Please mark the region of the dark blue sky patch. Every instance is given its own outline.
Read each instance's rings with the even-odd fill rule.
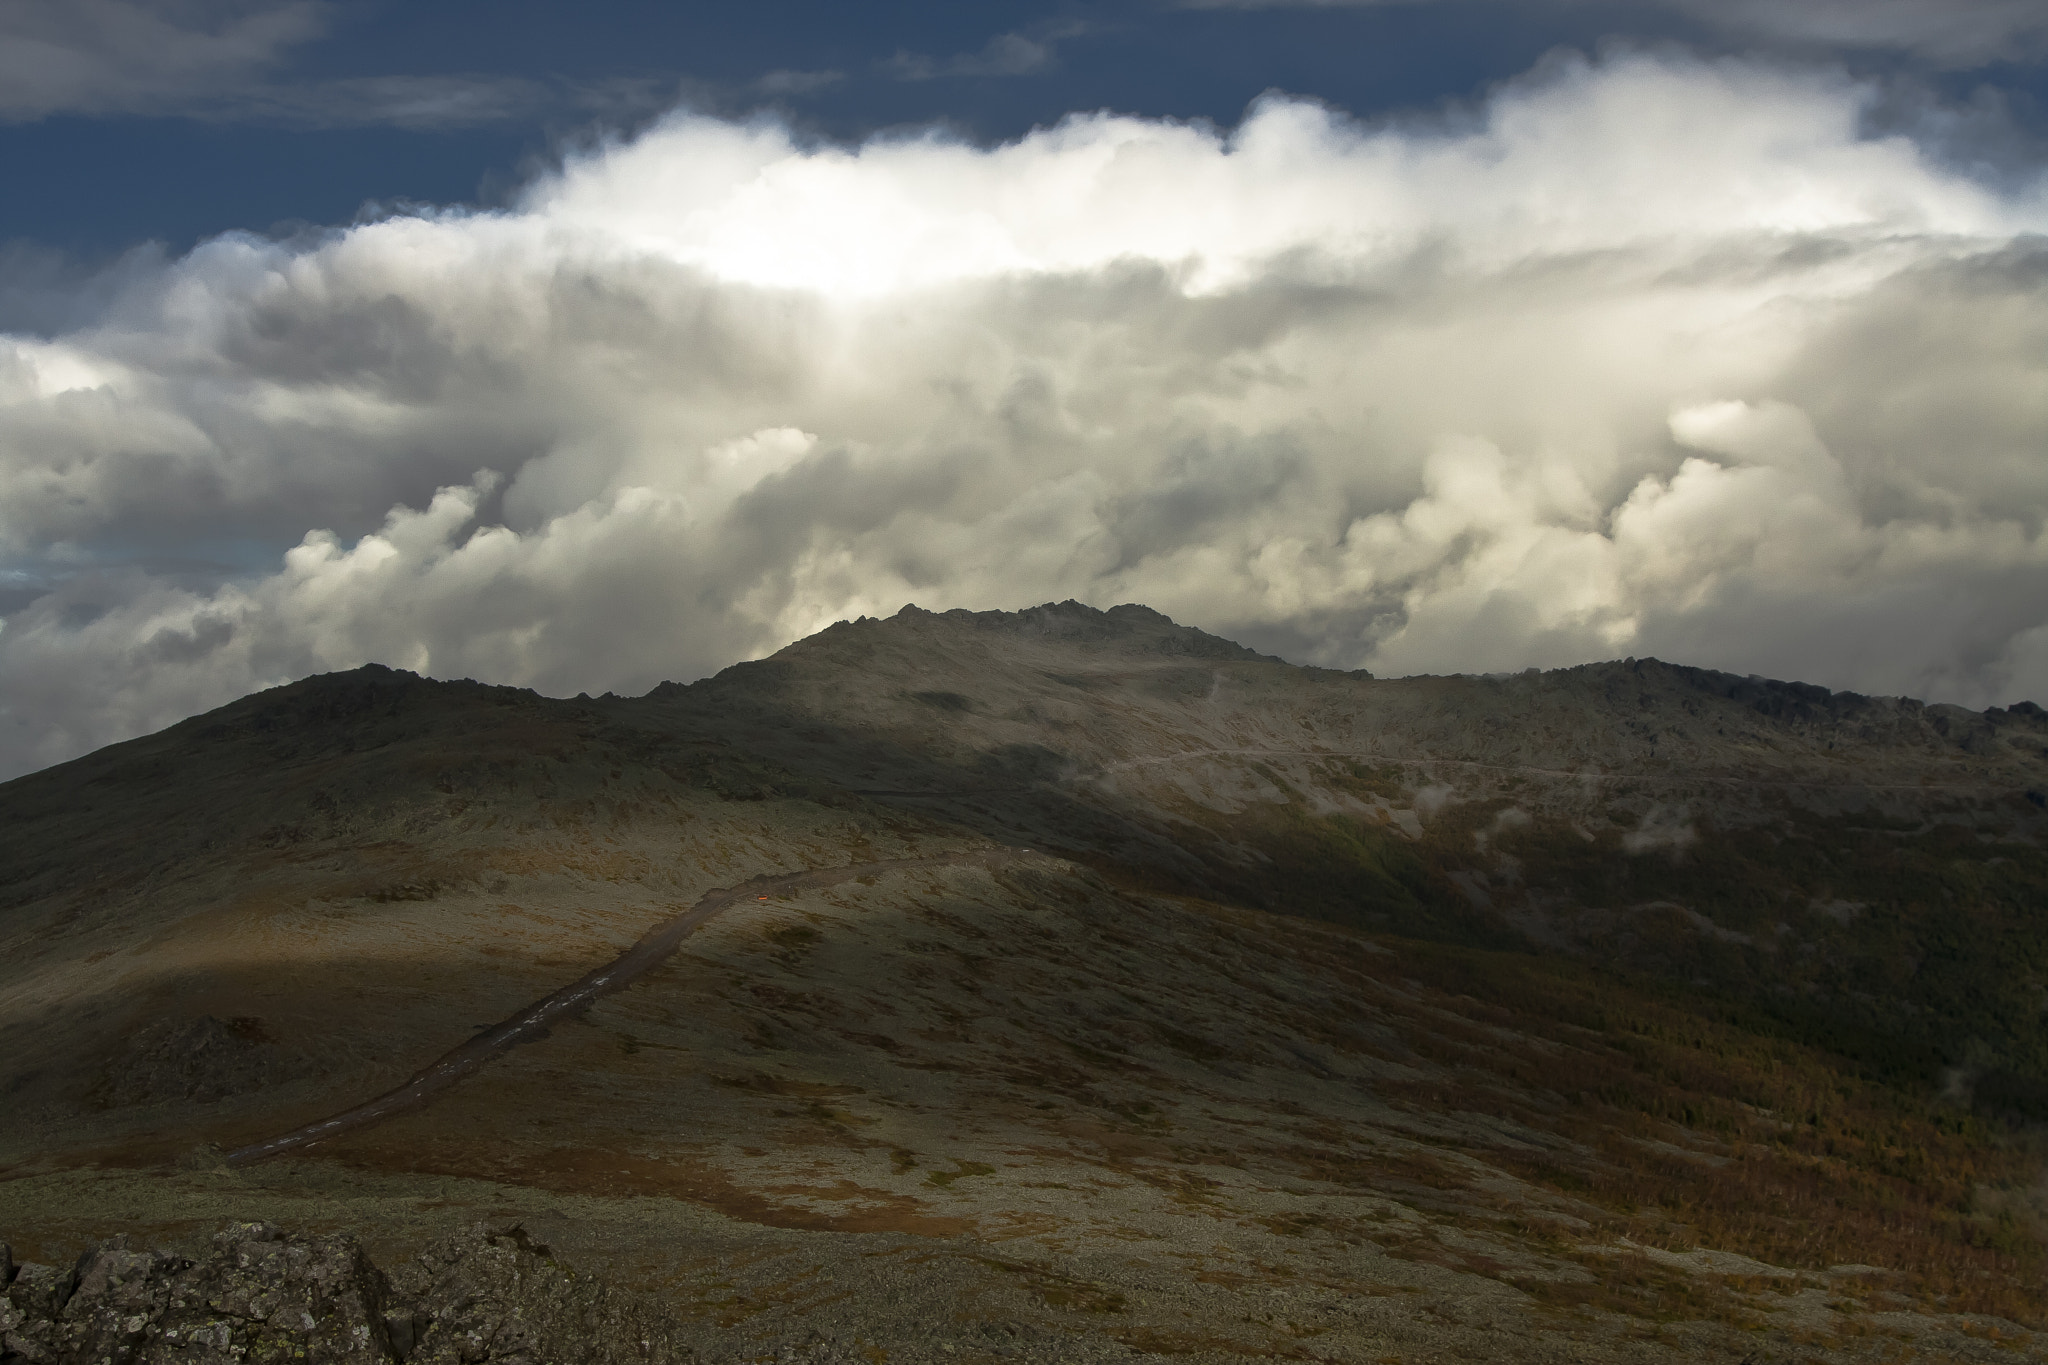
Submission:
[[[167,93],[136,94],[134,112],[55,113],[0,126],[0,161],[9,189],[0,199],[0,241],[29,240],[90,258],[153,239],[180,253],[198,239],[234,228],[272,234],[302,223],[347,223],[367,204],[413,201],[441,204],[498,202],[565,141],[631,129],[679,103],[728,117],[775,109],[811,135],[848,142],[902,126],[940,125],[979,143],[1011,139],[1074,111],[1104,110],[1235,124],[1251,101],[1270,89],[1316,97],[1363,117],[1471,99],[1560,46],[1590,48],[1617,38],[1729,46],[1729,39],[1648,6],[1481,0],[1244,9],[1180,9],[1132,0],[1088,4],[774,3],[716,7],[624,0],[569,6],[554,0],[443,0],[432,5],[360,4],[332,10],[325,36],[279,50],[279,63]],[[2036,73],[2016,68],[1998,79],[2020,87]]]

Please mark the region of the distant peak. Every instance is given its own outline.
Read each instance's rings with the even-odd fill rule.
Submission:
[[[936,613],[909,603],[885,621],[873,621],[872,626],[946,630],[961,629],[1040,637],[1077,643],[1102,643],[1154,653],[1246,662],[1285,662],[1191,626],[1180,625],[1166,615],[1141,604],[1128,603],[1101,610],[1070,598],[1012,611],[971,611],[959,608]]]

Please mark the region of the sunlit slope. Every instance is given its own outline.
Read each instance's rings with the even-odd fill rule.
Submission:
[[[620,748],[597,706],[374,669],[304,681],[0,788],[0,1081],[19,1120],[10,1136],[58,1142],[81,1113],[110,1132],[151,1129],[148,1104],[190,1098],[248,1109],[259,1127],[396,1081],[469,1033],[590,969],[711,887],[779,869],[850,861],[837,813],[806,806],[772,822],[643,761],[639,742]],[[872,844],[885,857],[903,846],[878,826]]]
[[[738,910],[703,930],[667,967],[433,1108],[323,1148],[325,1158],[381,1175],[484,1176],[555,1195],[680,1199],[786,1230],[976,1238],[1026,1260],[1052,1250],[1108,1261],[1148,1247],[1183,1278],[1252,1295],[1227,1313],[1175,1298],[1118,1320],[1147,1349],[1273,1351],[1288,1326],[1245,1316],[1263,1287],[1300,1279],[1328,1290],[1317,1328],[1337,1338],[1390,1316],[1370,1295],[1440,1294],[1465,1304],[1456,1314],[1550,1331],[1582,1307],[1718,1323],[1734,1360],[1746,1327],[1924,1310],[2039,1321],[2036,1165],[1937,1100],[1855,1080],[1819,1051],[1752,1035],[1569,964],[1360,935],[1309,921],[1125,891],[1056,859],[998,868],[912,870]],[[1106,1313],[1130,1295],[1098,1275],[1039,1288],[1062,1306]]]

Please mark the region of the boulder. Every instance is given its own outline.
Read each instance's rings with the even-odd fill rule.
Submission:
[[[237,1223],[220,1230],[209,1253],[197,1259],[131,1247],[123,1236],[99,1243],[66,1269],[12,1261],[12,1253],[0,1244],[0,1365],[569,1365],[677,1365],[692,1358],[668,1322],[638,1301],[576,1275],[518,1228],[496,1232],[481,1223],[443,1242],[400,1270],[396,1286],[349,1235],[291,1237],[269,1223]]]
[[[469,1365],[484,1361],[518,1365],[577,1360],[664,1365],[692,1358],[667,1323],[636,1300],[574,1273],[518,1226],[498,1233],[479,1223],[423,1253],[398,1273],[399,1288],[414,1307],[413,1326],[418,1345],[409,1365]]]

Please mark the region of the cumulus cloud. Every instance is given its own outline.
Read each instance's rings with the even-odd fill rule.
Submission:
[[[1548,64],[1457,124],[1358,126],[1314,104],[1271,99],[1234,130],[1092,115],[989,149],[929,136],[821,147],[770,124],[679,116],[571,158],[502,212],[413,213],[288,243],[230,236],[131,273],[49,335],[0,338],[0,612],[0,766],[17,771],[159,725],[262,684],[368,661],[575,693],[693,677],[854,614],[1048,600],[1137,601],[1301,660],[1387,672],[1516,669],[1632,654],[1976,703],[2048,695],[2048,359],[2048,201],[2038,184],[1978,183],[1907,139],[1867,133],[1874,88],[1836,75],[1638,55]]]

